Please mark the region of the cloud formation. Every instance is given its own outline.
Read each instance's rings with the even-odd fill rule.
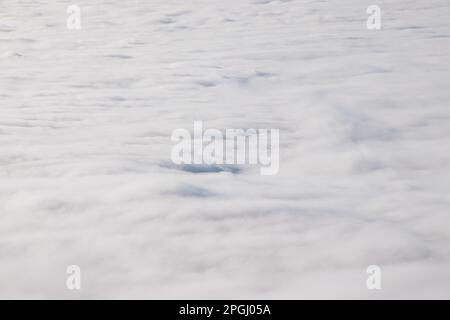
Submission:
[[[416,1],[412,0],[382,3],[382,30],[366,29],[366,2],[348,0],[338,4],[331,1],[176,0],[83,2],[81,30],[69,31],[66,27],[68,1],[36,3],[2,0],[0,15],[0,298],[450,298],[450,197],[450,90],[450,26],[447,0]],[[213,128],[274,128],[280,130],[280,168],[278,176],[261,176],[257,167],[178,167],[170,163],[171,133],[175,128],[190,128],[196,119]],[[365,289],[366,267],[374,263],[382,268],[383,290],[375,292]],[[83,284],[81,291],[68,291],[65,285],[67,265],[80,265]]]

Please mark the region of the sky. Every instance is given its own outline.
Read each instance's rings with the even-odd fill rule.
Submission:
[[[376,299],[450,299],[450,3],[446,0],[361,1],[271,0],[34,1],[1,0],[0,13],[0,298],[7,299]],[[178,166],[171,161],[172,132],[177,129],[193,130],[194,121],[202,121],[205,128],[279,129],[279,173],[261,176],[259,166]],[[381,8],[381,30],[368,30],[366,8],[375,4]],[[367,290],[367,266],[381,267],[381,290]],[[70,264],[81,268],[81,290],[69,290],[66,284]],[[80,29],[68,29],[68,7],[75,4],[81,9]]]

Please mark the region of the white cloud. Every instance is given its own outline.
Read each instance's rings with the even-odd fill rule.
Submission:
[[[101,5],[82,3],[82,30],[67,32],[65,2],[40,4],[3,0],[0,15],[0,298],[440,298],[449,298],[450,262],[449,244],[450,138],[449,20],[446,0],[420,2],[413,0],[383,4],[382,31],[366,30],[366,4],[351,0],[336,5],[330,1],[142,1],[138,2],[108,1]],[[170,165],[171,133],[175,128],[192,128],[193,120],[203,120],[207,128],[280,128],[280,173],[275,176],[260,176],[257,167],[206,169],[202,171]],[[382,268],[383,290],[375,294],[365,289],[366,267],[374,263]],[[66,289],[66,267],[73,264],[82,267],[82,291],[72,293]]]

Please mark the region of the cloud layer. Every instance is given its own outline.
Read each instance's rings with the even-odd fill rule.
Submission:
[[[242,1],[180,0],[79,2],[82,12],[82,30],[68,31],[66,25],[68,1],[21,2],[2,0],[0,16],[0,298],[450,298],[450,110],[450,26],[447,0],[382,2],[382,31],[366,30],[368,1]],[[261,176],[258,168],[206,170],[170,166],[171,132],[178,128],[191,129],[195,119],[212,128],[280,128],[280,173],[275,176]],[[383,291],[367,291],[365,268],[373,264],[382,267]],[[82,268],[82,291],[68,291],[65,285],[67,266],[74,264]]]

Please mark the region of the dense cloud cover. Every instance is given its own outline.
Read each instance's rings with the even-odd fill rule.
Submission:
[[[382,30],[366,30],[366,9],[372,1],[266,0],[232,0],[78,1],[82,11],[82,30],[70,31],[66,26],[68,1],[0,1],[0,298],[450,298],[450,279],[450,21],[448,0],[377,1],[382,10]],[[212,128],[275,128],[280,130],[280,174],[261,177],[258,166],[196,170],[188,166],[176,166],[171,163],[171,132],[179,127],[191,130],[195,119]],[[382,291],[366,290],[366,266],[374,264],[382,267]],[[74,264],[82,268],[82,291],[66,290],[66,266]]]

